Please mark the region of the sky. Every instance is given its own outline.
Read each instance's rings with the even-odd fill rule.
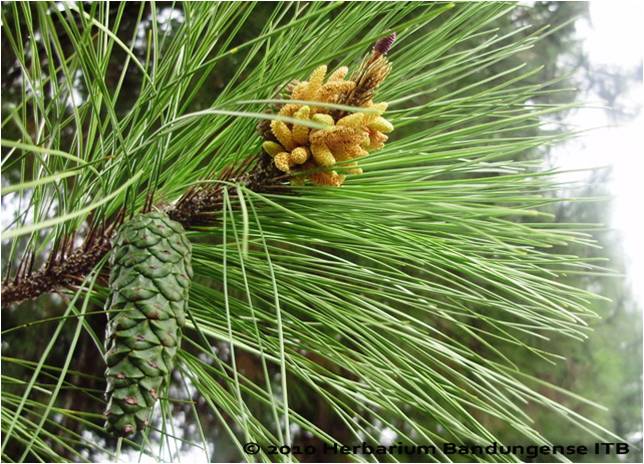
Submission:
[[[579,96],[588,107],[572,112],[565,121],[577,129],[592,129],[580,138],[555,148],[553,152],[555,164],[565,169],[580,169],[604,166],[612,167],[609,187],[612,197],[612,213],[610,227],[619,232],[626,263],[628,283],[639,303],[640,308],[644,307],[644,178],[644,116],[641,109],[644,93],[641,79],[638,85],[633,85],[627,91],[625,99],[633,108],[640,107],[639,114],[633,120],[616,123],[611,118],[611,109],[598,107],[602,104],[598,95],[592,93]],[[583,19],[577,21],[576,28],[592,65],[610,66],[614,70],[628,70],[642,64],[644,41],[644,30],[641,25],[644,14],[644,1],[595,0],[590,2],[590,23]]]

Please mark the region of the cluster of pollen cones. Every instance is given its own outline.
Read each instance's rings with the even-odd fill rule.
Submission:
[[[327,65],[322,65],[313,70],[307,81],[294,81],[286,88],[293,103],[283,104],[279,109],[278,114],[304,123],[290,122],[276,119],[263,124],[263,151],[271,157],[276,168],[290,176],[291,185],[301,185],[308,181],[317,185],[339,186],[343,184],[347,174],[359,174],[363,173],[357,161],[371,152],[382,148],[388,139],[387,133],[393,131],[393,126],[383,115],[387,108],[387,102],[375,103],[372,98],[374,91],[384,80],[391,68],[385,54],[396,36],[391,35],[378,42],[370,54],[365,57],[357,70],[350,78],[346,78],[348,70],[346,66],[340,67],[327,76]],[[340,104],[356,108],[351,112],[339,110],[327,104]]]

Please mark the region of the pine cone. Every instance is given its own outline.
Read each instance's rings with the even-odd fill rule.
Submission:
[[[133,434],[145,426],[160,392],[167,384],[174,365],[174,358],[180,345],[181,329],[184,325],[190,282],[192,277],[191,258],[191,246],[181,225],[160,212],[151,212],[137,216],[122,226],[117,235],[111,257],[112,268],[110,278],[111,296],[107,303],[109,320],[106,337],[107,361],[106,377],[107,381],[106,398],[108,402],[105,414],[107,418],[106,429],[116,435],[125,436]]]

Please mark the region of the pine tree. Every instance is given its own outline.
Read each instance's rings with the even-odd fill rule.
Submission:
[[[595,295],[561,281],[564,275],[599,272],[595,263],[557,251],[567,244],[590,246],[593,240],[581,225],[552,223],[551,207],[559,203],[557,173],[542,169],[542,149],[566,136],[539,132],[544,117],[566,108],[532,103],[550,92],[551,82],[534,81],[538,71],[511,61],[539,41],[540,32],[497,34],[497,24],[517,6],[505,3],[325,2],[268,4],[188,2],[173,7],[153,3],[69,4],[8,2],[2,5],[3,45],[10,53],[7,69],[19,69],[15,106],[3,105],[3,173],[11,173],[2,198],[16,205],[13,221],[2,237],[11,244],[4,255],[3,313],[26,318],[11,329],[12,344],[3,350],[2,459],[16,461],[108,460],[133,449],[161,459],[178,460],[178,443],[209,453],[220,431],[232,450],[230,459],[287,460],[289,456],[248,455],[242,443],[284,444],[377,442],[384,429],[406,444],[485,443],[501,440],[496,431],[510,429],[530,443],[548,443],[543,427],[530,421],[531,410],[542,409],[594,437],[615,437],[563,403],[575,395],[533,376],[516,354],[553,363],[561,359],[543,340],[585,337]],[[119,399],[119,419],[134,413],[136,424],[115,422],[117,431],[133,425],[139,433],[114,442],[104,428],[104,360],[113,369],[114,352],[106,352],[101,330],[109,313],[112,343],[118,338],[124,303],[144,325],[150,316],[132,300],[109,303],[121,274],[134,278],[147,275],[120,262],[118,227],[136,227],[138,213],[158,210],[185,228],[194,269],[181,345],[169,380],[146,383],[159,397],[158,408],[145,398],[145,409],[127,410],[127,395]],[[358,69],[376,42],[396,32],[398,39],[387,55],[392,67],[372,102],[388,102],[386,117],[395,128],[384,145],[359,161],[362,172],[346,173],[341,186],[299,185],[261,149],[266,139],[255,131],[259,120],[304,124],[279,113],[297,84],[320,67]],[[368,101],[356,95],[348,105],[328,102],[334,116],[354,114]],[[178,342],[181,303],[170,312],[178,324],[162,332]],[[177,291],[190,271],[186,261],[173,271]],[[33,340],[34,362],[29,347],[16,351],[18,337]],[[62,306],[47,298],[54,291],[64,296]]]

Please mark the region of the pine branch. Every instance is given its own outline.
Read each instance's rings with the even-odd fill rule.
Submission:
[[[72,250],[73,239],[66,242],[59,250],[54,250],[47,260],[47,264],[37,272],[31,273],[31,266],[20,266],[12,282],[4,282],[1,293],[3,307],[29,299],[36,298],[42,294],[56,289],[69,287],[81,281],[112,248],[111,238],[123,219],[122,215],[118,215],[116,219],[98,232],[91,228],[83,244]],[[352,78],[356,86],[350,91],[339,95],[338,103],[353,106],[363,106],[372,98],[375,91],[391,70],[391,66],[385,56],[396,38],[395,32],[377,41],[371,51],[365,57]],[[204,184],[190,189],[173,205],[164,207],[157,204],[158,209],[164,210],[170,218],[180,223],[186,228],[199,224],[206,224],[212,221],[214,212],[221,210],[224,184],[220,182],[213,184]],[[262,153],[258,157],[249,159],[236,168],[225,171],[218,177],[220,181],[239,183],[256,192],[265,191],[283,173],[278,170],[272,159]],[[262,120],[256,128],[264,140],[276,140],[268,120]],[[152,198],[148,198],[143,209],[144,213],[153,207]],[[344,112],[340,114],[335,111],[335,120],[348,113]],[[25,256],[23,261],[28,262],[33,260],[33,256]]]
[[[110,227],[91,240],[84,243],[70,253],[58,252],[53,253],[42,268],[36,272],[18,272],[13,281],[3,284],[1,294],[2,307],[37,297],[42,294],[56,289],[69,287],[75,284],[92,270],[101,259],[111,248],[110,240],[114,227]]]
[[[89,232],[80,246],[73,248],[70,240],[68,245],[53,250],[41,269],[32,273],[29,266],[20,265],[12,282],[2,283],[1,302],[3,308],[22,301],[35,298],[45,293],[73,286],[82,280],[112,248],[111,240],[116,230],[123,220],[123,216],[119,214],[108,225]],[[206,224],[212,221],[214,214],[222,208],[224,183],[217,183],[190,189],[184,194],[178,202],[170,206],[157,206],[167,213],[169,217],[187,227]],[[220,180],[232,183],[239,183],[250,189],[258,192],[267,191],[275,184],[280,174],[275,168],[271,160],[264,156],[252,158],[234,170],[229,170],[220,175]],[[33,257],[25,256],[24,262],[32,261]]]

